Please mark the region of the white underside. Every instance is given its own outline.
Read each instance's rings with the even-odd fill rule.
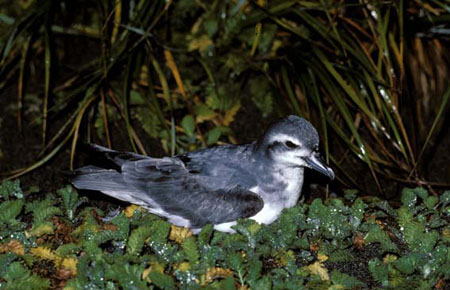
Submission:
[[[261,211],[260,211],[254,216],[249,218],[261,224],[269,224],[273,222],[279,217],[281,213],[283,208],[273,208],[269,206],[266,204]],[[232,221],[234,222],[228,222],[215,225],[214,228],[216,230],[229,233],[235,233],[235,231],[231,227],[235,225],[236,225],[236,221]]]
[[[235,229],[234,231],[231,227],[235,225],[236,225],[237,222],[235,221],[231,221],[233,222],[228,222],[215,225],[214,228],[214,229],[219,231],[231,233],[235,233]]]
[[[274,208],[266,204],[265,204],[262,210],[260,211],[255,215],[249,218],[261,224],[269,224],[276,220],[280,215],[283,208]],[[231,227],[235,225],[236,225],[236,221],[232,221],[234,222],[230,222],[218,224],[214,226],[214,230],[215,229],[219,231],[231,233],[235,233],[235,231]]]

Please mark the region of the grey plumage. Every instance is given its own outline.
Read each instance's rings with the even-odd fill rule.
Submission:
[[[219,146],[200,150],[173,157],[153,158],[132,153],[118,152],[96,145],[91,145],[94,151],[103,156],[112,163],[104,168],[91,165],[75,170],[72,182],[74,186],[80,189],[97,190],[121,200],[140,205],[151,212],[167,218],[171,222],[177,225],[198,229],[210,222],[219,230],[231,232],[231,227],[238,218],[252,218],[259,222],[269,223],[276,219],[283,208],[294,206],[298,199],[303,181],[303,167],[310,167],[334,178],[333,172],[319,161],[317,151],[319,140],[317,132],[309,122],[296,116],[289,116],[272,125],[260,139],[250,144]]]

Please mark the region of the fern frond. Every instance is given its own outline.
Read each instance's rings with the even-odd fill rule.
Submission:
[[[197,246],[196,241],[194,237],[188,237],[190,238],[186,238],[182,244],[182,247],[185,254],[187,258],[191,263],[195,263],[198,262],[199,257],[200,257]]]
[[[132,231],[128,239],[127,246],[127,252],[128,254],[137,255],[142,251],[142,248],[146,239],[150,236],[151,230],[151,228],[142,226],[142,227],[137,228]]]

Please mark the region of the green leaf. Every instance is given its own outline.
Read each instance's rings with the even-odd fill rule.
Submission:
[[[222,132],[220,128],[218,127],[215,128],[207,132],[207,145],[212,145],[216,143],[219,139],[221,135]]]
[[[175,285],[174,281],[172,277],[166,274],[157,272],[155,271],[153,271],[149,273],[149,276],[153,284],[162,289],[166,289],[170,290],[171,289],[175,289]]]
[[[18,180],[12,181],[8,180],[4,180],[6,181],[3,181],[0,187],[0,198],[7,199],[10,197],[15,197],[20,199],[23,198],[23,193],[20,187],[20,181]]]
[[[354,202],[351,208],[352,210],[352,216],[350,216],[350,223],[354,229],[352,230],[356,230],[362,221],[364,217],[364,214],[365,210],[368,206],[359,198],[357,198]]]
[[[195,263],[197,262],[199,258],[199,254],[196,243],[195,238],[196,237],[190,237],[186,239],[185,239],[182,245],[183,251],[184,251],[186,256],[191,263]]]
[[[385,287],[389,285],[389,280],[388,273],[389,275],[388,266],[376,258],[369,261],[368,266],[374,280],[380,283],[381,283],[381,285]]]
[[[413,246],[416,251],[421,251],[425,253],[431,252],[438,241],[439,239],[439,234],[437,231],[433,230],[431,231],[427,231],[420,235],[421,236],[416,236],[416,241]]]
[[[272,288],[272,282],[269,276],[268,275],[263,277],[254,283],[252,285],[252,289],[265,290],[271,290]]]
[[[356,189],[349,189],[344,191],[344,198],[349,201],[352,202],[357,198],[357,195],[359,191]]]
[[[151,240],[157,242],[162,243],[166,243],[168,235],[170,231],[170,224],[165,221],[161,220],[157,220],[151,224],[151,232],[150,236]]]
[[[413,189],[413,190],[417,196],[418,196],[422,199],[425,200],[429,195],[428,191],[423,188],[417,187]]]
[[[403,273],[409,275],[413,273],[418,265],[420,261],[421,257],[416,253],[411,253],[401,257],[397,260],[394,263],[395,267]]]
[[[195,121],[192,115],[187,115],[182,119],[181,124],[182,128],[183,128],[186,135],[190,137],[194,136],[195,130]]]
[[[261,275],[263,264],[259,259],[255,258],[254,258],[248,262],[248,271],[247,280],[252,281],[256,281]]]
[[[236,289],[235,285],[235,281],[234,281],[233,277],[226,277],[221,283],[220,285],[220,289],[227,290],[234,290]]]
[[[234,253],[230,253],[227,257],[227,261],[231,268],[237,272],[242,272],[244,268],[243,265],[242,257],[240,253],[232,252]]]
[[[137,108],[134,112],[134,117],[138,119],[146,133],[153,137],[154,138],[159,138],[163,130],[163,127],[156,111],[153,106],[151,107],[144,106]]]
[[[142,250],[146,237],[147,239],[150,235],[151,229],[152,228],[143,226],[137,228],[133,230],[128,238],[127,247],[127,253],[134,255],[138,255]]]
[[[342,273],[336,270],[333,270],[331,274],[331,281],[336,285],[340,285],[346,288],[347,289],[351,289],[361,287],[365,288],[367,285],[356,278],[344,273]]]
[[[65,210],[65,212],[67,216],[70,220],[73,220],[75,216],[74,215],[76,210],[82,203],[87,201],[87,199],[85,198],[79,199],[77,191],[71,186],[69,185],[64,188],[57,190],[57,192],[61,197],[63,201],[63,206]]]
[[[416,204],[417,200],[416,190],[414,189],[406,188],[402,190],[401,200],[403,204],[403,205],[407,206],[411,208],[412,207]]]
[[[12,223],[16,223],[15,218],[19,215],[22,210],[24,204],[24,200],[12,200],[10,201],[3,201],[0,205],[0,225],[3,223],[11,224]]]
[[[105,278],[109,280],[118,281],[116,284],[118,288],[125,289],[131,288],[138,289],[145,289],[147,286],[147,282],[141,279],[143,269],[143,265],[131,265],[125,258],[125,256],[118,256],[114,261],[114,265],[106,264]],[[100,269],[96,269],[97,273],[94,272],[88,276],[97,275],[100,283],[104,282],[105,279],[102,279],[102,271]],[[99,265],[103,262],[99,261]],[[134,287],[130,287],[131,284]],[[172,287],[167,289],[173,289]]]
[[[253,103],[255,104],[262,113],[262,116],[265,117],[272,113],[274,105],[273,100],[273,94],[269,83],[267,79],[261,76],[250,79],[249,84],[249,88]]]
[[[397,250],[397,246],[392,242],[389,236],[386,232],[382,230],[378,224],[372,224],[369,231],[365,236],[364,239],[366,243],[380,243],[382,248],[386,251],[392,251]]]
[[[328,261],[333,262],[348,262],[353,260],[354,258],[354,256],[347,250],[338,249],[330,254],[329,259]]]
[[[37,275],[31,274],[31,272],[18,262],[12,262],[7,269],[3,278],[7,281],[5,289],[37,289],[35,290],[44,289],[50,289],[50,281],[47,279],[43,279]]]
[[[204,104],[199,104],[194,107],[194,112],[196,116],[196,120],[198,123],[202,123],[203,121],[212,119],[215,115],[215,112],[207,106]]]
[[[56,253],[61,256],[63,257],[67,256],[71,254],[74,254],[78,252],[82,249],[81,245],[73,243],[67,243],[69,244],[64,244],[60,246],[56,249]]]
[[[424,203],[426,207],[430,210],[432,210],[434,207],[439,201],[439,199],[435,196],[431,195],[433,196],[430,196],[424,200]]]
[[[130,93],[130,105],[144,105],[146,104],[146,100],[143,97],[140,92],[135,90],[131,90]]]
[[[445,208],[449,203],[450,205],[450,190],[448,190],[444,192],[440,197],[440,203],[442,204],[442,208]]]
[[[120,214],[116,216],[111,220],[111,224],[116,225],[119,229],[114,231],[117,238],[117,239],[121,239],[125,240],[128,238],[130,227],[130,221],[122,211]]]
[[[198,235],[198,241],[200,245],[206,245],[210,242],[213,231],[213,225],[211,224],[206,224],[208,225],[204,226]]]

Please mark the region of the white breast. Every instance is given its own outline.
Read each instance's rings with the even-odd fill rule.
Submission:
[[[257,193],[264,199],[264,208],[251,218],[259,223],[269,224],[276,220],[279,216],[284,208],[289,208],[295,206],[301,193],[301,189],[303,182],[303,168],[295,167],[297,168],[285,168],[281,170],[275,171],[274,178],[276,182],[285,183],[284,191],[281,187],[279,192],[267,194],[264,194],[258,186],[251,188],[250,191]],[[279,199],[273,200],[273,194],[279,195]]]
[[[261,188],[257,186],[249,189],[251,191],[261,196],[264,201],[264,205],[261,211],[260,211],[255,215],[249,218],[261,224],[269,224],[275,221],[280,215],[283,209],[295,206],[300,195],[303,182],[303,168],[297,168],[285,168],[281,170],[276,170],[274,176],[275,182],[280,182],[280,184],[285,184],[284,189],[280,188],[281,192],[274,192],[268,193],[262,192]],[[215,225],[214,229],[225,232],[232,233],[236,232],[230,227],[237,223],[234,221]],[[273,199],[273,195],[278,195],[279,199]]]

